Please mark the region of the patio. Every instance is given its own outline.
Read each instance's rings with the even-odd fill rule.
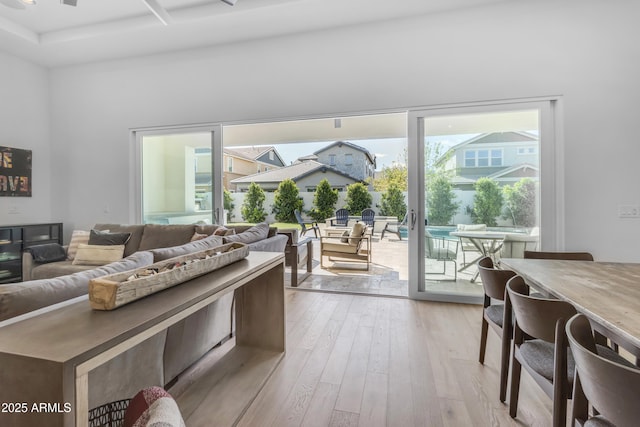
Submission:
[[[404,238],[400,241],[394,234],[387,234],[381,241],[379,232],[374,233],[371,243],[372,251],[372,261],[371,268],[367,271],[362,270],[362,263],[356,264],[347,260],[334,262],[325,260],[325,264],[330,268],[321,269],[320,265],[320,239],[314,238],[312,233],[307,233],[305,237],[311,236],[313,240],[313,269],[311,274],[298,284],[297,289],[382,295],[404,297],[408,297],[408,265],[409,261],[408,248],[408,240]],[[468,295],[481,295],[482,291],[478,282],[473,283],[469,282],[477,270],[473,266],[457,274],[457,280],[453,281],[453,263],[448,261],[446,274],[428,274],[425,283],[426,290],[437,292],[450,292]],[[442,263],[434,260],[426,260],[425,269],[429,272],[437,272],[442,271]],[[458,250],[458,270],[462,265],[462,252]],[[325,235],[325,224],[320,224],[322,235]],[[304,274],[301,269],[298,274]],[[290,279],[285,281],[290,284]]]

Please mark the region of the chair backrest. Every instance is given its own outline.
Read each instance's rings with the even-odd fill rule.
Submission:
[[[304,221],[299,210],[297,209],[294,210],[294,214],[295,216],[297,221],[300,225],[304,225]]]
[[[589,321],[584,315],[578,314],[570,319],[566,326],[566,331],[570,347],[573,354],[581,387],[587,399],[607,420],[620,427],[638,425],[640,418],[640,405],[638,405],[637,398],[640,394],[640,370],[624,366],[597,355],[595,348],[595,342]]]
[[[524,253],[527,251],[534,251],[537,249],[539,237],[535,235],[524,234],[520,235],[514,234],[506,234],[503,241],[500,256],[504,258],[524,258]]]
[[[539,259],[562,260],[591,261],[594,261],[592,254],[587,252],[551,252],[529,251],[524,251],[524,258],[529,259]]]
[[[335,213],[336,219],[336,224],[346,226],[348,222],[348,218],[349,214],[348,210],[344,208],[340,208],[342,209],[338,209]]]
[[[517,325],[524,333],[534,338],[541,339],[548,342],[555,343],[555,338],[556,324],[559,319],[564,319],[565,322],[577,313],[575,308],[569,303],[561,300],[533,297],[529,295],[529,288],[521,276],[517,275],[507,281],[507,290]]]
[[[503,301],[504,297],[507,281],[516,275],[515,271],[507,270],[501,270],[494,268],[494,264],[490,257],[483,257],[478,263],[478,268],[485,294],[491,298]]]
[[[374,224],[375,212],[373,209],[367,208],[362,211],[361,216],[362,221],[366,224],[372,228]]]

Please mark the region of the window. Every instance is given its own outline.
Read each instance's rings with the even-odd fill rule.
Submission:
[[[331,166],[335,166],[336,164],[336,155],[334,154],[329,154],[329,163]]]
[[[227,166],[228,172],[233,172],[233,158],[229,156],[227,159]]]
[[[273,161],[274,159],[274,153],[273,151],[269,151],[269,160]]]
[[[479,150],[467,150],[464,154],[464,167],[478,167],[499,166],[503,166],[503,154],[501,149],[483,149]]]
[[[533,155],[537,154],[537,147],[519,147],[517,150],[517,154],[520,155]]]
[[[347,154],[345,154],[345,165],[349,166],[353,164],[353,155],[349,153]]]

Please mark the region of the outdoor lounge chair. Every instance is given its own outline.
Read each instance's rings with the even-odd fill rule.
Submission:
[[[343,208],[339,209],[335,212],[335,219],[330,220],[331,226],[339,226],[346,227],[348,223],[348,219],[349,213],[347,209]]]
[[[399,222],[387,222],[383,230],[382,231],[380,239],[384,238],[385,233],[396,234],[401,241],[402,239],[402,231],[407,231],[407,227],[408,215],[406,212],[402,221],[398,223]]]
[[[304,236],[307,231],[313,230],[316,238],[318,238],[320,234],[320,230],[317,222],[313,221],[307,221],[303,220],[302,216],[299,210],[295,209],[294,212],[296,219],[298,223],[301,227],[301,236]]]
[[[371,241],[369,236],[366,236],[367,226],[362,223],[356,223],[351,230],[347,230],[341,235],[320,236],[320,256],[321,268],[326,268],[324,264],[324,257],[328,256],[330,261],[334,261],[335,258],[356,261],[361,261],[366,263],[366,270],[369,270],[372,256],[371,249]]]
[[[362,211],[361,216],[361,220],[371,231],[371,235],[373,235],[374,230],[375,216],[375,212],[373,209],[367,208]]]

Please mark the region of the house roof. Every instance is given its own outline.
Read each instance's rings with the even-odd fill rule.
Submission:
[[[260,183],[278,183],[288,178],[292,179],[295,182],[318,171],[329,171],[348,178],[354,180],[354,182],[361,182],[357,178],[329,166],[312,160],[296,163],[282,168],[270,170],[266,172],[258,173],[234,179],[230,183],[237,184],[244,184],[253,182]]]
[[[272,150],[283,166],[285,163],[274,146],[253,146],[251,147],[242,147],[224,148],[223,152],[230,155],[242,158],[249,160],[256,161],[262,156]]]
[[[312,154],[318,155],[316,154],[326,151],[335,146],[340,146],[345,145],[362,152],[368,157],[371,163],[375,165],[375,157],[365,148],[352,143],[347,141],[337,141],[333,143],[320,149]]]
[[[527,177],[534,178],[539,176],[539,169],[537,166],[527,163],[520,163],[496,172],[487,176],[489,178],[498,181],[506,182],[521,179]],[[452,184],[458,185],[469,184],[473,184],[480,178],[476,177],[455,176],[451,179]]]

